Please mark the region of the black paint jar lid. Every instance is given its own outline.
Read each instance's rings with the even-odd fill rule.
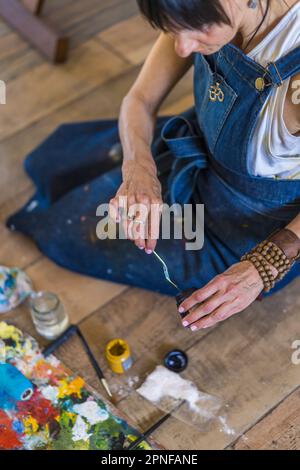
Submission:
[[[188,362],[188,358],[185,352],[181,350],[177,349],[171,351],[165,356],[164,363],[165,367],[174,372],[179,373],[183,371],[187,368]]]

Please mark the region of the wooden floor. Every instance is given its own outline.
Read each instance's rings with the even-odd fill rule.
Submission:
[[[4,225],[5,218],[24,203],[32,193],[32,185],[24,172],[22,164],[25,156],[62,122],[117,117],[121,100],[135,78],[156,34],[139,18],[134,0],[51,0],[46,3],[44,18],[71,36],[72,48],[68,63],[63,66],[52,66],[7,26],[0,22],[0,79],[7,82],[7,106],[0,106],[0,218],[0,263],[6,265],[23,267],[32,279],[36,288],[53,290],[61,296],[73,322],[79,322],[118,397],[118,406],[133,418],[138,426],[144,430],[157,420],[161,412],[137,395],[132,384],[136,376],[140,382],[173,346],[187,351],[191,363],[184,376],[193,380],[200,389],[220,397],[226,404],[229,425],[237,434],[222,433],[218,424],[204,434],[172,417],[154,435],[168,449],[300,449],[300,367],[291,363],[292,342],[300,338],[299,316],[300,312],[299,279],[282,292],[261,303],[257,302],[243,313],[210,330],[195,334],[185,331],[179,323],[173,299],[136,289],[83,277],[60,268],[45,258],[31,242],[18,234],[8,232]],[[128,339],[136,359],[134,368],[126,377],[116,378],[106,367],[103,355],[104,347],[108,340],[116,336]],[[79,343],[74,339],[60,350],[59,357],[85,377],[88,382],[101,392],[97,379]],[[163,107],[163,113],[178,113],[192,105],[192,77],[189,73],[176,88]],[[35,336],[27,309],[22,307],[2,319],[13,321]]]

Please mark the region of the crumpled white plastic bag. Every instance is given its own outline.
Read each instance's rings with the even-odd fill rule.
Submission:
[[[180,375],[175,373],[160,365],[158,365],[153,372],[149,375],[144,383],[136,391],[142,396],[166,413],[168,413],[187,424],[195,426],[199,431],[207,431],[211,423],[219,418],[219,414],[223,405],[222,401],[218,398],[214,396],[200,391],[194,383],[181,377]]]

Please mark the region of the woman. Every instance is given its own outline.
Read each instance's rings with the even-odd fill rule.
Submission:
[[[78,271],[119,282],[123,282],[171,294],[176,291],[163,282],[160,267],[152,253],[156,248],[166,261],[177,284],[183,289],[197,288],[179,307],[184,326],[194,331],[212,326],[245,309],[262,293],[266,296],[281,289],[299,274],[300,232],[300,107],[296,96],[300,78],[300,2],[292,0],[164,0],[137,0],[141,11],[153,26],[160,29],[161,33],[136,81],[122,103],[119,125],[123,153],[122,176],[119,167],[99,177],[93,191],[101,189],[103,203],[109,196],[111,216],[119,223],[124,198],[128,199],[129,209],[122,223],[130,239],[130,206],[140,202],[148,207],[166,202],[205,204],[205,241],[202,250],[187,251],[180,240],[157,240],[154,234],[159,232],[160,212],[151,215],[151,221],[136,216],[136,223],[153,231],[131,241],[113,240],[102,241],[94,245],[86,242],[79,243],[73,231],[66,246],[59,245],[59,235],[49,240],[52,252],[35,230],[18,227],[18,219],[12,219],[11,223],[34,237],[45,252],[59,263]],[[161,103],[171,90],[193,64],[195,68],[195,106],[181,116],[170,120],[156,119]],[[98,270],[91,270],[90,265],[98,252]]]
[[[242,246],[247,247],[246,238],[250,243],[260,236],[270,235],[273,228],[286,226],[296,235],[300,236],[300,216],[296,216],[300,208],[300,180],[281,184],[277,181],[267,182],[247,178],[249,170],[252,175],[264,177],[300,178],[300,106],[292,103],[293,81],[288,79],[300,69],[300,2],[296,1],[239,1],[230,0],[198,1],[161,1],[137,0],[142,11],[153,25],[163,30],[136,82],[123,103],[120,120],[120,129],[124,152],[123,183],[112,203],[118,209],[120,196],[127,196],[131,202],[157,203],[160,198],[160,187],[150,148],[156,114],[162,101],[182,75],[195,63],[195,97],[198,120],[212,158],[222,165],[222,174],[225,181],[218,182],[215,175],[200,172],[193,196],[205,204],[208,244],[212,237],[211,250],[217,249],[225,259],[231,259],[227,251],[231,249],[237,253]],[[235,264],[213,279],[187,299],[181,306],[181,313],[204,302],[184,319],[184,325],[197,329],[211,326],[242,310],[255,300],[264,287],[260,273],[252,263],[246,260]],[[263,66],[278,60],[293,49],[298,53],[286,62],[291,71],[281,86],[272,90],[271,96],[258,81],[264,74],[254,60]],[[205,95],[214,66],[226,82],[217,87],[225,97],[223,103],[209,101]],[[149,254],[155,249],[155,240],[138,240],[134,241]],[[240,103],[231,104],[232,90],[226,104],[227,84],[232,86]],[[261,114],[250,140],[248,135],[252,130],[258,110]],[[291,233],[281,233],[283,245],[286,236],[286,244]],[[250,222],[241,227],[239,221],[246,217]],[[294,255],[298,253],[300,243],[296,241]],[[279,108],[284,96],[283,116]],[[293,183],[298,191],[291,197]],[[215,209],[217,205],[224,208],[219,214]],[[224,113],[230,113],[223,124]],[[272,271],[277,275],[276,268],[271,264]],[[233,184],[226,188],[226,181]],[[223,48],[230,43],[232,48]]]

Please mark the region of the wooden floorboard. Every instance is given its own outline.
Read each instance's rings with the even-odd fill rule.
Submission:
[[[135,0],[116,0],[76,0],[52,0],[46,2],[42,15],[43,20],[70,37],[70,48],[73,49],[108,28],[136,14],[137,8]],[[7,81],[14,79],[24,73],[30,68],[34,67],[43,63],[45,59],[35,50],[29,46],[27,42],[9,28],[5,23],[0,22],[0,37],[1,79]]]
[[[65,67],[54,67],[50,64],[45,63],[23,74],[7,84],[7,103],[3,108],[0,119],[0,140],[4,139],[17,132],[70,102],[92,91],[108,80],[129,68],[128,64],[102,46],[98,41],[91,39],[73,51]],[[38,84],[33,92],[33,84]]]
[[[135,0],[100,0],[76,0],[70,1],[62,0],[52,0],[46,4],[43,16],[50,24],[54,24],[62,32],[70,36],[71,42],[75,46],[85,41],[100,32],[130,17],[137,13],[137,5]]]
[[[16,211],[26,203],[33,190],[30,184],[28,189],[23,192],[15,194],[15,196],[5,201],[0,208],[0,238],[1,242],[0,247],[0,256],[1,264],[9,266],[17,266],[23,269],[25,268],[42,256],[35,244],[28,238],[16,232],[14,232],[6,228],[5,222],[8,216]]]
[[[249,431],[239,438],[239,439],[232,448],[236,450],[300,450],[300,387],[284,400],[271,412],[258,423]]]
[[[125,289],[127,287],[122,285],[108,282],[83,276],[64,269],[58,266],[46,258],[42,258],[27,269],[26,271],[32,280],[34,285],[37,290],[46,290],[56,292],[61,298],[70,317],[71,323],[77,323],[92,312],[109,301]]]
[[[158,33],[148,26],[144,20],[138,15],[136,15],[115,25],[99,33],[96,37],[100,39],[102,43],[110,46],[115,51],[123,57],[124,57],[133,64],[138,65],[142,63],[150,50],[154,41],[158,37]],[[127,34],[129,30],[131,34]]]
[[[122,98],[128,91],[157,35],[137,14],[136,0],[52,0],[47,2],[42,18],[71,37],[71,49],[69,62],[62,66],[52,66],[5,24],[0,21],[0,78],[8,83],[8,104],[0,108],[0,185],[0,264],[23,267],[31,277],[36,288],[53,290],[61,296],[72,321],[80,324],[107,376],[120,407],[144,430],[156,421],[162,412],[136,394],[134,389],[157,364],[162,362],[165,352],[175,346],[189,351],[190,365],[184,375],[194,381],[200,389],[224,399],[229,427],[234,428],[235,434],[223,433],[219,423],[214,423],[211,429],[201,432],[173,417],[156,432],[155,437],[169,449],[223,449],[300,448],[299,436],[300,422],[299,368],[291,363],[291,343],[298,337],[299,285],[298,279],[282,292],[261,303],[257,302],[244,312],[214,329],[193,334],[181,327],[173,298],[159,295],[139,289],[88,278],[65,270],[44,257],[32,241],[19,234],[8,231],[4,225],[5,219],[25,203],[35,189],[23,169],[23,159],[61,123],[117,117]],[[103,353],[107,340],[117,336],[125,337],[132,347],[135,363],[131,371],[123,377],[113,375],[105,362]],[[102,389],[94,372],[78,341],[74,338],[58,352],[59,357],[80,374],[101,393]],[[160,110],[165,114],[177,114],[193,105],[193,79],[191,71],[173,91]],[[10,314],[0,317],[13,322],[36,337],[27,306],[23,305]]]

